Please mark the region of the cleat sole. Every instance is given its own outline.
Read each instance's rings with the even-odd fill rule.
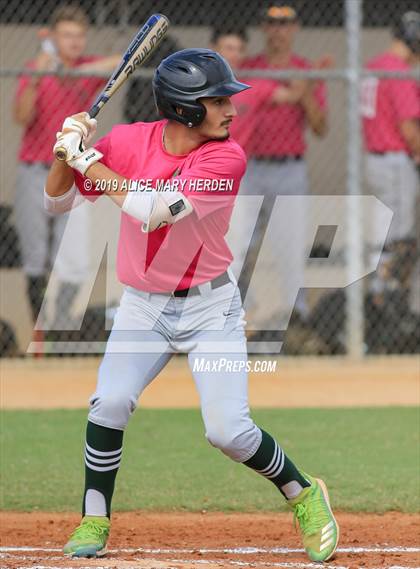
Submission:
[[[339,526],[333,513],[331,508],[328,491],[326,486],[323,480],[316,478],[316,480],[318,483],[320,487],[329,509],[330,514],[334,521],[337,529],[337,536],[336,543],[334,549],[331,553],[324,561],[328,561],[331,560],[335,553],[338,546],[339,539],[340,533]]]

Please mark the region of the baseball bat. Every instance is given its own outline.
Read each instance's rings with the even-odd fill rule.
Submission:
[[[101,109],[109,100],[134,71],[138,67],[144,64],[160,43],[167,32],[169,25],[169,20],[163,14],[153,14],[136,34],[123,56],[121,61],[118,65],[104,88],[96,99],[88,112],[89,116],[94,119]],[[55,150],[55,155],[58,160],[63,161],[67,159],[67,153],[65,147],[60,147]]]

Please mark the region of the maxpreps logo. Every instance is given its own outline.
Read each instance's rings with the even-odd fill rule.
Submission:
[[[158,44],[163,38],[168,28],[168,22],[162,17],[161,24],[152,35],[148,36],[145,40],[141,41],[142,46],[140,50],[131,62],[127,66],[124,70],[126,77],[128,77],[133,73],[135,69],[143,63],[149,56]]]

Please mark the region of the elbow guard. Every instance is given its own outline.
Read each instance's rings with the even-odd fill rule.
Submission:
[[[169,224],[173,224],[192,213],[193,207],[186,197],[181,192],[157,192],[153,207],[149,218],[147,222],[143,224],[142,230],[145,232],[150,232],[165,226]]]
[[[126,197],[122,206],[122,210],[129,215],[143,222],[142,232],[150,232],[169,224],[173,224],[190,214],[193,210],[192,205],[184,195],[179,192],[157,192],[153,190],[149,192],[130,192]]]
[[[49,213],[54,214],[60,214],[65,213],[76,207],[81,204],[84,200],[83,196],[77,191],[75,186],[73,185],[67,192],[62,195],[57,197],[53,197],[47,194],[44,187],[44,207]]]

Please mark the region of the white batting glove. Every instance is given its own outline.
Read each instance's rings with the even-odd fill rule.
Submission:
[[[54,146],[54,153],[57,149],[61,149],[65,150],[67,157],[66,161],[69,166],[78,171],[79,171],[83,176],[89,167],[100,160],[104,155],[93,147],[86,149],[80,134],[70,131],[65,134],[61,133],[57,133],[57,140]]]
[[[82,138],[80,134],[76,132],[66,132],[68,133],[56,132],[56,142],[53,148],[54,155],[59,148],[65,149],[68,159],[72,159],[83,152],[85,148],[82,142]]]
[[[89,114],[87,112],[83,112],[66,118],[63,123],[61,133],[66,134],[69,132],[73,132],[78,133],[81,137],[86,146],[88,146],[92,140],[96,132],[97,126],[97,122],[94,118],[90,118]]]

